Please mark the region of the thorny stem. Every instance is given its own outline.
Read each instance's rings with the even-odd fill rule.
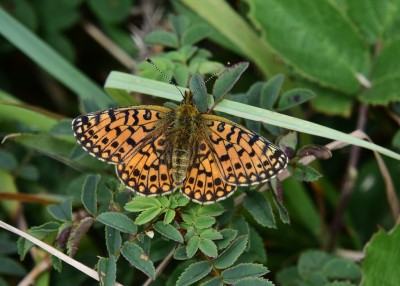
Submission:
[[[352,194],[355,181],[357,177],[357,171],[356,169],[359,161],[361,149],[359,146],[352,146],[350,152],[350,158],[348,163],[346,175],[342,188],[337,209],[330,229],[331,235],[328,244],[328,250],[332,251],[336,243],[339,232],[343,225],[343,216],[346,210]],[[368,109],[368,106],[361,104],[359,108],[357,127],[358,130],[364,130],[366,125]]]

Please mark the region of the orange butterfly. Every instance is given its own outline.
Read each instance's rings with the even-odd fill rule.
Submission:
[[[77,140],[87,152],[99,159],[116,165],[117,175],[128,188],[141,195],[152,196],[169,194],[179,187],[185,196],[198,203],[205,204],[213,203],[232,195],[237,186],[247,186],[264,182],[274,177],[287,166],[288,159],[284,152],[260,135],[238,124],[219,116],[200,112],[194,104],[192,92],[186,91],[182,103],[175,109],[160,106],[144,105],[108,109],[79,116],[72,123],[72,129]]]

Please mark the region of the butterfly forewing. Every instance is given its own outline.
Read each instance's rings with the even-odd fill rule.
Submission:
[[[287,156],[281,150],[264,138],[242,126],[226,119],[222,117],[206,114],[203,115],[209,130],[208,139],[215,156],[218,167],[222,178],[229,184],[240,186],[251,185],[267,181],[275,176],[286,167],[288,160]]]
[[[77,140],[82,146],[86,150],[95,157],[111,163],[117,163],[122,162],[137,152],[137,151],[146,140],[147,136],[153,132],[160,123],[159,122],[170,110],[169,108],[156,106],[132,106],[106,110],[82,115],[76,118],[72,124],[72,129]]]
[[[189,169],[187,177],[182,188],[183,194],[190,198],[190,199],[203,204],[212,203],[224,199],[232,194],[236,188],[235,186],[229,185],[222,179],[217,165],[215,160],[215,156],[206,141],[202,140],[199,144],[197,150],[198,150],[193,164]]]

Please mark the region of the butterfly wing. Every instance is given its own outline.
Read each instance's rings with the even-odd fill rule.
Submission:
[[[159,106],[132,106],[112,109],[81,115],[72,121],[72,129],[77,140],[82,146],[87,151],[96,158],[112,163],[116,164],[123,161],[136,153],[139,148],[146,142],[150,134],[163,123],[162,119],[172,110],[168,108]]]
[[[216,163],[223,179],[228,183],[236,186],[257,184],[268,180],[274,177],[287,166],[288,159],[284,152],[267,140],[256,133],[242,126],[224,118],[218,116],[207,114],[202,114],[209,129],[208,135],[209,143],[216,159]]]
[[[170,157],[170,153],[169,149],[171,145],[168,143],[168,139],[160,129],[153,134],[153,138],[139,149],[135,154],[125,161],[118,164],[117,167],[117,175],[128,188],[142,195],[149,196],[162,195],[170,193],[175,189],[171,177],[172,179],[171,169],[168,163],[168,158]]]
[[[215,157],[209,145],[203,139],[198,146],[196,155],[193,163],[188,171],[188,175],[182,187],[182,193],[190,199],[199,203],[204,204],[212,203],[226,198],[232,194],[237,187],[227,184],[221,177],[220,172],[214,157]]]

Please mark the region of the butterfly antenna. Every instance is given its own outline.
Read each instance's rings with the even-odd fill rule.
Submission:
[[[218,75],[221,71],[221,70],[225,70],[228,68],[224,65],[223,64],[220,68],[204,81],[204,85],[205,84],[210,80]],[[193,90],[193,94],[195,94],[200,88],[199,86],[194,92]],[[227,62],[228,67],[230,66],[230,62]]]
[[[168,78],[168,76],[159,68],[158,67],[151,59],[147,58],[146,57],[146,61],[155,67],[158,72],[165,78],[169,81],[168,82],[176,87],[182,96],[184,98],[185,98],[184,94],[182,92],[179,88],[177,84]]]

